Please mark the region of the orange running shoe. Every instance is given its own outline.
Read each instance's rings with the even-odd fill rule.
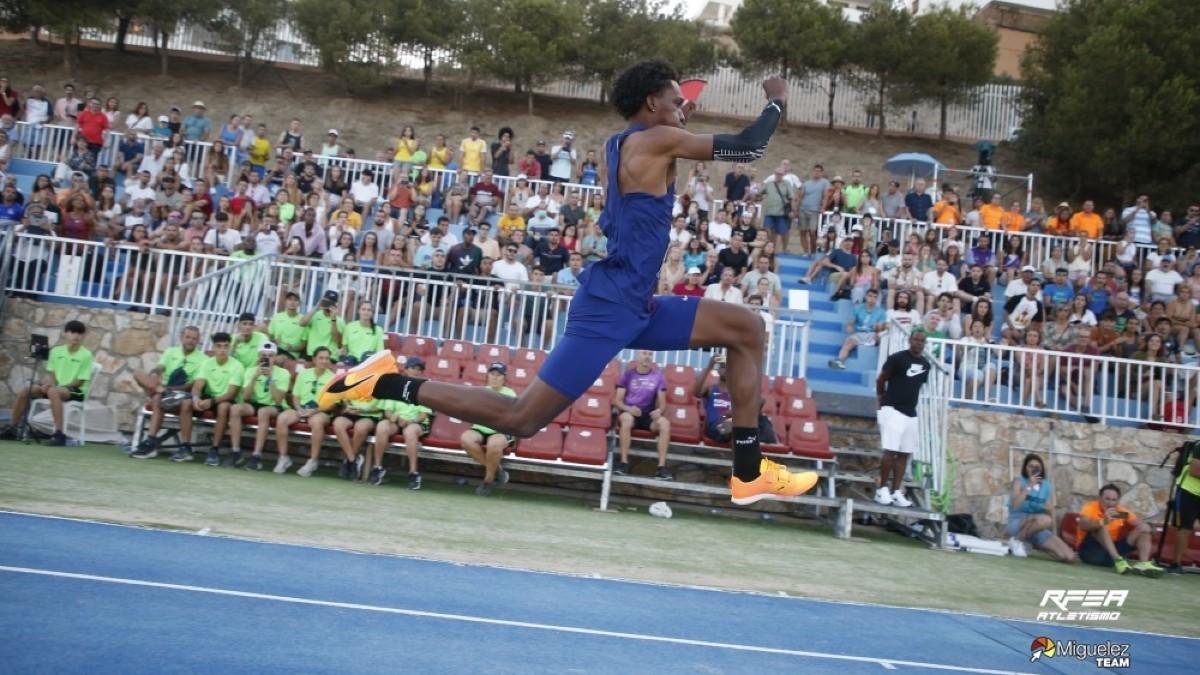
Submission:
[[[766,498],[799,496],[811,490],[818,481],[819,477],[817,473],[811,471],[792,473],[784,466],[765,458],[761,460],[759,478],[746,483],[735,476],[730,480],[731,500],[738,505],[749,505]]]
[[[398,373],[399,369],[395,358],[390,350],[382,350],[360,364],[329,380],[317,397],[318,407],[322,410],[330,410],[344,400],[364,401],[372,399],[375,385],[380,375]]]

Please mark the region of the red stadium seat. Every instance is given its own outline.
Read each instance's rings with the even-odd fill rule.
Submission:
[[[770,376],[764,374],[761,379],[761,388],[760,390],[762,395],[765,396],[772,391],[772,382]]]
[[[781,403],[778,396],[774,394],[763,392],[763,412],[770,417],[774,417],[780,413]]]
[[[473,343],[460,340],[445,340],[438,352],[438,356],[444,357],[466,362],[474,360],[475,349]]]
[[[568,462],[601,466],[608,461],[608,449],[607,436],[605,432],[594,428],[578,427],[572,427],[568,433],[563,445],[562,459]]]
[[[676,364],[672,364],[663,368],[664,377],[669,387],[676,385],[682,386],[689,390],[693,388],[696,377],[695,369],[689,366],[684,366]]]
[[[803,419],[816,420],[818,415],[815,404],[810,398],[790,396],[783,399],[780,411],[782,416],[794,419]]]
[[[511,364],[515,366],[520,365],[530,367],[535,371],[541,367],[547,357],[547,353],[543,350],[522,348],[517,350],[512,357]]]
[[[449,358],[439,356],[429,360],[427,364],[427,374],[430,379],[446,382],[459,382],[461,378],[461,373],[462,369],[459,361]]]
[[[694,444],[701,442],[701,426],[699,413],[695,405],[687,405],[681,406],[667,405],[666,415],[671,425],[671,441]]]
[[[811,393],[804,378],[797,378],[777,376],[774,383],[775,388],[775,392],[785,397],[790,396],[806,398],[811,398]]]
[[[461,437],[464,432],[471,428],[470,423],[442,414],[437,414],[434,418],[431,428],[430,434],[423,439],[423,443],[432,447],[447,449],[462,449]]]
[[[546,460],[558,460],[563,450],[563,437],[562,428],[558,425],[552,423],[538,431],[533,437],[521,439],[517,442],[516,451],[516,456]]]
[[[510,351],[508,347],[495,345],[481,345],[476,356],[476,361],[485,363],[500,362],[507,364],[510,362]]]
[[[602,372],[602,376],[606,377],[614,382],[619,379],[622,370],[620,361],[615,359],[608,364]]]
[[[488,367],[485,363],[479,362],[465,364],[463,370],[462,377],[462,381],[467,384],[478,386],[486,386]]]
[[[527,388],[536,376],[537,372],[536,368],[531,366],[514,364],[510,366],[508,374],[506,379],[509,386],[515,390]]]
[[[384,348],[393,352],[393,354],[398,356],[404,354],[403,347],[403,337],[396,333],[390,332],[385,335]]]
[[[558,415],[551,422],[565,427],[569,424],[572,407],[568,406],[558,413]]]
[[[834,455],[830,448],[829,433],[828,426],[820,420],[798,419],[793,419],[788,428],[787,444],[794,455],[819,460],[834,460]]]
[[[584,393],[572,406],[569,421],[571,427],[581,426],[607,430],[611,425],[612,416],[611,402],[609,398]]]
[[[667,383],[666,400],[669,405],[677,405],[681,406],[688,405],[694,405],[696,401],[691,388],[680,384],[673,384]]]
[[[1073,547],[1077,547],[1079,543],[1079,539],[1078,522],[1079,514],[1075,512],[1066,512],[1062,518],[1060,525],[1060,536],[1064,542]]]
[[[432,339],[414,336],[407,336],[403,340],[400,352],[406,356],[419,356],[427,360],[436,354],[436,344]]]
[[[778,454],[788,454],[789,448],[787,444],[788,436],[788,424],[790,419],[773,415],[768,415],[771,419],[772,425],[776,433],[779,443],[761,443],[761,449],[763,453]],[[801,425],[804,421],[798,421]]]
[[[619,377],[610,377],[607,373],[603,373],[594,380],[592,384],[585,392],[591,395],[609,398],[614,394]]]

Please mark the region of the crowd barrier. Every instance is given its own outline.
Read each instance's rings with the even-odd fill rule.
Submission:
[[[151,312],[171,310],[176,329],[190,321],[213,329],[232,329],[238,314],[247,310],[265,319],[282,308],[287,291],[297,291],[305,309],[316,305],[326,290],[339,291],[341,316],[354,320],[360,302],[372,302],[379,322],[387,331],[439,340],[451,339],[550,350],[563,333],[572,295],[570,289],[558,285],[506,282],[495,278],[431,273],[412,269],[364,268],[295,257],[261,256],[246,261],[222,256],[21,233],[6,238],[5,256],[13,258],[11,268],[2,280],[5,290],[17,294],[96,303]],[[773,322],[764,363],[765,374],[805,377],[811,324],[799,314],[782,309]],[[703,368],[710,354],[688,350],[665,354],[666,362]]]
[[[1050,258],[1051,249],[1056,247],[1063,251],[1062,267],[1068,267],[1081,240],[1080,236],[1071,236],[1026,232],[1014,232],[961,225],[956,227],[964,243],[962,258],[969,259],[970,247],[981,237],[987,237],[999,264],[1004,258],[1004,243],[1011,237],[1017,237],[1025,254],[1025,263],[1040,268],[1042,262]],[[902,247],[910,235],[916,234],[924,240],[926,232],[931,229],[937,233],[939,243],[948,236],[950,227],[924,222],[901,219],[876,218],[874,243],[887,239],[899,240]],[[1090,271],[1101,269],[1105,263],[1117,260],[1119,242],[1100,239],[1083,239],[1090,249]],[[1143,263],[1146,255],[1157,249],[1154,244],[1134,243],[1137,250],[1133,260],[1139,265]],[[845,231],[862,221],[862,214],[840,213]],[[824,212],[821,217],[819,234],[822,238],[832,225],[833,212]],[[1185,251],[1176,247],[1171,252],[1178,256]]]

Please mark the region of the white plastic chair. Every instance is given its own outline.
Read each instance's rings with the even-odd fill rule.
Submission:
[[[90,400],[91,393],[94,389],[101,367],[99,363],[93,362],[87,393],[82,401],[69,401],[64,403],[63,410],[63,430],[65,435],[82,443],[87,439],[87,412],[107,412],[103,419],[108,420],[109,424],[93,430],[105,434],[117,434],[118,430],[116,425],[117,413],[114,406]],[[31,418],[50,409],[50,402],[45,398],[32,401],[29,413]],[[72,421],[78,430],[78,435],[71,434]]]

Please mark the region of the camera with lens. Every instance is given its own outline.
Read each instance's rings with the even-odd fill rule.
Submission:
[[[36,360],[48,360],[50,352],[49,338],[46,335],[31,335],[29,347],[29,353],[30,357]]]

